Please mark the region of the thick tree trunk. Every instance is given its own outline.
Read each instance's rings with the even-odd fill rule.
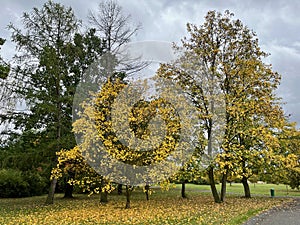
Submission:
[[[100,203],[104,204],[108,203],[108,192],[106,191],[102,192],[104,191],[101,191],[100,196]]]
[[[242,178],[242,182],[244,189],[244,197],[247,198],[251,198],[250,188],[248,182],[247,183],[248,179],[245,177]]]
[[[51,181],[51,182],[48,195],[45,203],[48,204],[53,204],[54,202],[54,195],[56,187],[57,181],[56,177],[55,179],[54,177]]]
[[[185,190],[186,190],[186,185],[185,187],[186,182],[184,180],[182,183],[181,193],[181,197],[183,198],[187,198]]]
[[[69,172],[68,173],[68,177],[65,177],[64,179],[65,185],[65,189],[64,198],[73,198],[73,189],[74,189],[73,185],[69,184],[68,181],[73,178],[75,178],[75,173],[71,171]]]
[[[212,168],[210,165],[208,172],[208,173],[210,184],[211,189],[214,200],[217,203],[221,203],[221,201],[215,185],[214,174],[213,166]]]
[[[70,185],[67,181],[66,179],[65,189],[64,198],[73,198],[73,185]]]
[[[71,185],[67,182],[65,186],[65,189],[64,198],[73,198],[73,185]]]
[[[129,185],[126,185],[126,204],[125,208],[128,209],[130,208],[130,202],[131,188]]]
[[[220,200],[223,202],[225,201],[226,191],[226,187],[227,183],[226,185],[227,179],[227,172],[222,175],[221,188],[221,195],[220,199],[221,198]]]

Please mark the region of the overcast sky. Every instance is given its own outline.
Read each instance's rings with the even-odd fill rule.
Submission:
[[[222,12],[227,9],[234,13],[236,19],[241,19],[242,22],[257,33],[262,49],[271,54],[267,61],[273,65],[274,70],[278,72],[282,75],[282,81],[278,93],[286,104],[283,106],[287,114],[292,114],[291,119],[300,123],[300,79],[300,18],[299,14],[300,10],[300,1],[288,0],[256,0],[250,1],[228,0],[136,0],[119,0],[119,3],[125,12],[131,14],[133,23],[142,23],[142,28],[139,32],[134,41],[155,40],[177,42],[186,35],[186,23],[190,22],[198,25],[203,23],[205,14],[210,10],[217,10]],[[46,1],[28,0],[1,0],[0,27],[0,37],[8,39],[1,51],[1,55],[9,61],[14,53],[14,47],[10,40],[10,33],[6,28],[10,21],[20,27],[20,19],[23,11],[29,11],[34,7],[40,7]],[[96,9],[99,2],[98,0],[56,0],[66,6],[71,6],[78,18],[86,22],[86,17],[90,9]]]

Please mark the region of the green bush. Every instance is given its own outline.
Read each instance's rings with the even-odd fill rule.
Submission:
[[[0,197],[25,197],[37,195],[40,195],[44,193],[47,187],[47,180],[39,175],[38,173],[34,171],[30,171],[22,172],[18,170],[14,169],[1,169],[0,172]]]
[[[208,179],[199,177],[198,179],[192,181],[191,183],[201,185],[208,185],[209,184],[209,180]]]
[[[28,192],[30,196],[42,195],[43,194],[47,191],[48,185],[47,179],[39,175],[37,172],[28,171],[23,173],[23,180],[29,184],[28,188]]]
[[[17,170],[11,169],[1,169],[0,172],[0,197],[22,197],[29,196],[29,184],[23,179],[22,172]]]

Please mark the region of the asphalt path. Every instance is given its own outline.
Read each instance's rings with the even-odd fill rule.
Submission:
[[[300,198],[295,198],[293,202],[284,205],[279,207],[275,207],[254,217],[250,219],[242,225],[300,225]]]

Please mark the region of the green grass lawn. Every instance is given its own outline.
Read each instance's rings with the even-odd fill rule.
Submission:
[[[275,191],[275,196],[279,197],[300,196],[300,191],[296,189],[293,190],[289,187],[285,185],[281,184],[249,184],[252,196],[259,195],[266,196],[270,196],[270,190],[272,187]],[[237,194],[242,196],[244,192],[243,189],[243,185],[240,183],[234,183],[230,184],[227,185],[227,193]],[[187,184],[187,191],[191,190],[196,191],[196,190],[201,191],[210,191],[210,186],[208,185],[199,185]],[[221,188],[221,184],[217,185],[218,190],[222,189]],[[180,188],[180,185],[177,185],[177,188]]]
[[[238,193],[238,195],[234,194],[228,194],[225,202],[221,204],[214,203],[209,191],[209,186],[187,184],[187,189],[188,199],[182,199],[180,196],[180,185],[168,191],[163,191],[158,188],[154,188],[154,191],[150,198],[149,202],[145,200],[145,196],[141,189],[136,189],[132,194],[131,209],[124,209],[125,203],[125,196],[120,196],[114,193],[109,196],[109,203],[104,205],[99,203],[99,196],[75,195],[75,199],[63,199],[61,194],[55,195],[55,204],[51,205],[43,205],[47,196],[43,196],[15,199],[0,199],[0,224],[88,224],[147,224],[211,224],[219,224],[234,225],[241,224],[250,217],[262,211],[291,200],[288,198],[273,198],[262,196],[256,196],[250,199],[241,198],[242,188],[241,184],[234,184],[228,187],[228,191]],[[274,187],[277,194],[286,189],[284,185],[257,185],[251,189],[255,193],[268,195],[269,188]],[[299,192],[293,192],[293,195],[299,195]]]

